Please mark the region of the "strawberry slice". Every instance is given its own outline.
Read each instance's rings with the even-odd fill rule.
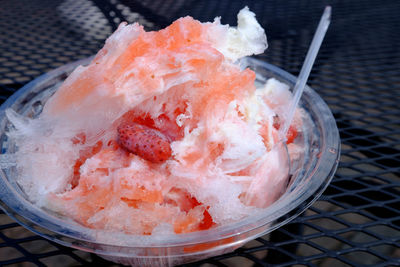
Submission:
[[[118,132],[118,141],[121,146],[125,149],[132,153],[137,155],[144,159],[149,161],[153,163],[160,163],[165,161],[170,157],[172,152],[171,150],[170,143],[165,135],[159,131],[150,127],[136,123],[131,123],[129,124],[124,124],[119,126],[117,130]]]
[[[293,143],[297,136],[298,136],[298,132],[295,126],[291,125],[288,130],[286,137],[287,139],[286,143],[288,144]]]

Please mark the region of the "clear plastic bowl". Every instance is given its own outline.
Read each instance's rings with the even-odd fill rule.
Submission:
[[[167,239],[156,240],[148,236],[141,236],[90,229],[48,210],[38,208],[30,202],[24,192],[15,181],[16,167],[3,168],[0,173],[0,204],[2,209],[26,228],[43,237],[66,246],[98,254],[107,259],[124,264],[143,266],[157,266],[174,265],[197,260],[232,251],[248,241],[264,235],[285,224],[300,214],[316,200],[328,185],[337,167],[340,151],[340,141],[337,127],[333,116],[327,105],[310,87],[306,87],[300,104],[310,116],[304,120],[301,141],[306,148],[298,160],[291,162],[291,176],[285,193],[275,202],[261,213],[255,214],[237,222],[203,231],[177,235]],[[73,70],[79,65],[84,65],[90,62],[90,58],[66,65],[39,77],[26,85],[9,98],[0,108],[1,143],[2,153],[12,154],[17,147],[7,140],[6,132],[10,124],[4,113],[7,108],[11,108],[21,114],[32,117],[38,116],[45,102]],[[260,84],[273,77],[293,87],[297,78],[270,64],[249,57],[243,62],[257,73],[256,83]],[[122,246],[120,240],[125,240]]]

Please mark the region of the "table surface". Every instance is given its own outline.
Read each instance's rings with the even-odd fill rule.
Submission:
[[[93,55],[121,21],[139,21],[147,30],[163,28],[177,18],[188,14],[202,21],[209,21],[218,16],[222,16],[222,22],[235,25],[237,12],[245,5],[249,6],[267,32],[269,43],[269,50],[259,57],[297,76],[325,4],[331,5],[333,10],[332,22],[308,82],[328,104],[334,114],[341,136],[342,153],[338,169],[330,185],[321,197],[305,212],[290,223],[268,235],[257,239],[231,253],[191,264],[191,266],[293,266],[329,266],[368,265],[379,266],[400,265],[400,48],[400,1],[303,1],[293,0],[281,1],[145,0],[139,1],[115,0],[0,0],[0,98],[1,102],[25,84],[39,75],[64,64]],[[109,266],[115,265],[92,254],[71,249],[46,240],[26,230],[4,214],[0,212],[0,265],[29,266],[74,266],[78,265]]]

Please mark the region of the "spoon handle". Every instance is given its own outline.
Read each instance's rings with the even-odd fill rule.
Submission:
[[[319,23],[318,27],[315,33],[299,75],[293,90],[294,97],[288,111],[286,120],[282,129],[281,136],[281,140],[285,140],[287,132],[291,123],[297,106],[303,92],[304,88],[317,55],[324,37],[329,26],[331,19],[331,7],[327,6],[324,11]]]

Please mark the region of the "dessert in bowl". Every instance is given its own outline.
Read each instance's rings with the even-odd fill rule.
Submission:
[[[308,86],[287,135],[282,136],[280,128],[286,117],[285,111],[291,100],[290,88],[296,81],[294,77],[274,66],[245,56],[262,53],[267,47],[265,33],[247,8],[238,13],[238,28],[221,25],[218,19],[211,23],[201,23],[189,17],[182,18],[160,32],[146,32],[138,25],[121,25],[95,57],[61,67],[36,79],[20,90],[2,105],[2,165],[1,196],[3,209],[30,229],[56,242],[96,253],[114,261],[132,265],[177,264],[231,251],[249,240],[273,230],[299,214],[321,194],[336,169],[339,152],[339,137],[333,117],[325,103]]]

